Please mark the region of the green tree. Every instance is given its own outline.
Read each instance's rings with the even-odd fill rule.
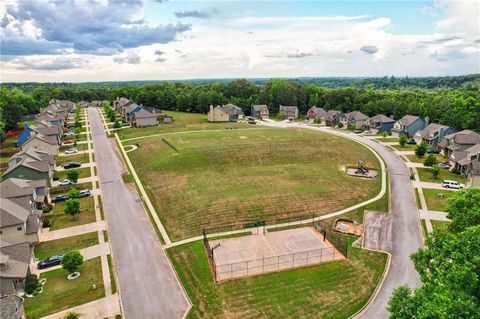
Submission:
[[[431,168],[430,170],[433,177],[433,178],[437,179],[441,169],[439,165],[438,164],[434,164]]]
[[[462,231],[471,226],[480,225],[480,188],[471,187],[454,193],[449,199],[447,205],[446,209],[448,212],[448,218],[452,220],[449,226],[450,231],[457,233]]]
[[[416,147],[415,152],[416,156],[421,158],[422,157],[424,156],[427,150],[427,144],[424,142],[422,142]]]
[[[68,179],[72,181],[73,183],[77,183],[79,175],[79,171],[75,169],[68,169],[66,173]]]
[[[81,213],[80,204],[80,202],[78,198],[71,198],[67,200],[66,199],[65,205],[64,212],[69,215],[71,215],[73,220],[75,220],[75,216]]]
[[[424,163],[423,161],[424,166],[431,167],[435,165],[436,164],[438,164],[438,162],[437,158],[433,155],[432,154],[428,156],[424,161]]]
[[[115,120],[114,123],[113,127],[116,128],[120,128],[121,126],[120,122],[117,120]]]
[[[83,264],[83,257],[78,250],[74,250],[67,252],[63,257],[61,263],[63,268],[68,271],[69,274],[71,274],[78,271],[79,267]]]
[[[71,200],[72,199],[78,198],[79,194],[79,190],[77,188],[73,187],[69,190],[68,195],[68,196]]]
[[[408,137],[405,135],[401,135],[399,139],[399,142],[400,146],[404,147],[406,144],[408,140]]]

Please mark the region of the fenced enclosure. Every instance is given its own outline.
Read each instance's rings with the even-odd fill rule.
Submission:
[[[214,278],[216,282],[266,273],[307,266],[347,258],[327,238],[334,239],[339,247],[343,247],[333,234],[323,230],[321,226],[315,227],[306,227],[270,232],[263,234],[218,239],[209,241],[206,231],[203,236],[205,247]],[[345,247],[342,251],[346,252]]]

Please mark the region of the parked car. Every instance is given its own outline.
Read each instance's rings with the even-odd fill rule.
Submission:
[[[57,196],[53,197],[51,201],[54,203],[66,201],[68,198],[68,196],[64,195],[55,195]]]
[[[427,154],[439,154],[439,150],[435,148],[429,147],[427,149]]]
[[[251,116],[247,116],[247,118],[246,116],[247,120],[254,121],[255,119],[255,118]]]
[[[62,255],[56,255],[48,258],[39,262],[37,266],[39,268],[37,269],[42,269],[58,265],[60,265],[63,257]]]
[[[368,130],[366,130],[362,133],[367,134],[372,134],[372,131]]]
[[[257,124],[256,121],[248,121],[249,124],[253,124],[253,125]]]
[[[416,145],[416,143],[414,139],[411,139],[407,141],[407,144]]]
[[[67,179],[60,181],[59,184],[61,186],[66,186],[74,184],[71,180]]]
[[[81,190],[79,193],[78,197],[80,198],[87,197],[91,195],[90,190]]]
[[[70,128],[75,128],[75,125],[74,124],[71,124],[67,125],[67,128],[72,129]]]
[[[439,166],[442,168],[446,169],[450,169],[451,165],[450,167],[450,164],[446,163],[442,162],[444,163],[440,163]]]
[[[65,144],[73,144],[73,140],[68,139],[70,140],[66,140],[62,143]]]
[[[66,151],[65,150],[65,154],[74,154],[78,152],[77,148],[71,148]]]
[[[456,181],[448,180],[443,180],[442,182],[442,186],[446,188],[459,189],[461,189],[465,187],[465,185],[457,182]]]
[[[355,134],[359,134],[363,132],[362,131],[361,129],[355,129],[354,132]]]
[[[77,162],[72,162],[65,164],[63,167],[64,169],[68,169],[81,167],[81,163]]]
[[[73,136],[75,133],[71,131],[66,131],[68,132],[64,133],[64,136]]]

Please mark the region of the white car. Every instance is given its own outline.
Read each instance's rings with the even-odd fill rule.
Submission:
[[[71,180],[67,179],[60,181],[59,184],[61,186],[66,186],[74,184]]]
[[[67,150],[66,149],[65,154],[74,154],[78,152],[77,148],[71,148]]]
[[[456,181],[448,180],[443,180],[442,182],[442,186],[446,188],[459,189],[461,189],[465,187],[465,185],[457,182]]]
[[[70,131],[66,131],[68,132],[64,133],[64,136],[70,136],[74,135],[74,132]]]

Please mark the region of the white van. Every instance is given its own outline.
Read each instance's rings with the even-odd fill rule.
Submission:
[[[457,182],[456,181],[448,180],[443,180],[442,182],[442,186],[446,188],[459,189],[461,189],[465,187],[465,185]]]

